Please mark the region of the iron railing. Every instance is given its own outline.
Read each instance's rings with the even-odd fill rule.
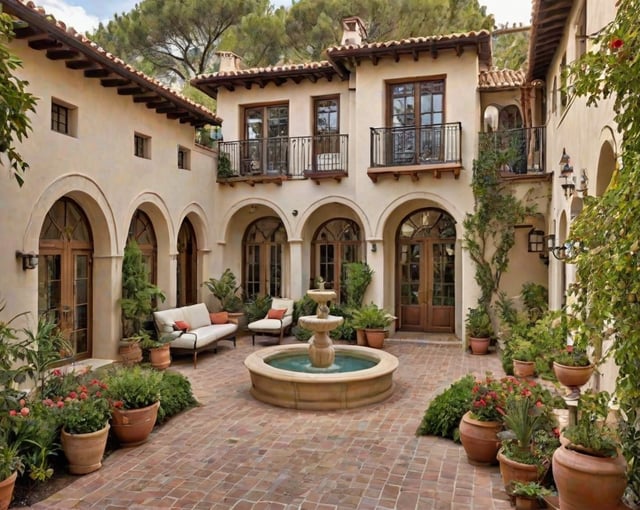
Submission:
[[[461,162],[461,122],[423,126],[380,128],[370,128],[371,144],[371,167],[423,165]]]
[[[346,176],[348,171],[348,135],[336,134],[294,137],[282,137],[224,142],[219,142],[218,178],[273,176],[286,176],[290,178],[301,178],[308,175],[317,176],[340,173]]]
[[[480,140],[480,150],[491,149],[504,152],[507,157],[507,162],[503,171],[517,174],[544,173],[545,151],[545,127],[538,127],[511,129],[479,134]]]

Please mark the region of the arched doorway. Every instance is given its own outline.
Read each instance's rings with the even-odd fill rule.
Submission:
[[[41,231],[39,245],[40,262],[38,268],[38,311],[40,315],[47,314],[57,323],[63,335],[69,342],[77,359],[89,358],[92,354],[91,308],[92,298],[92,265],[93,243],[91,229],[85,213],[71,198],[63,197],[56,202],[46,215]]]
[[[426,208],[408,215],[401,223],[396,236],[397,252],[398,284],[397,291],[398,315],[401,329],[412,331],[441,332],[453,332],[455,316],[455,246],[456,232],[454,219],[444,211],[436,208]]]
[[[275,297],[282,297],[283,248],[287,241],[286,231],[281,220],[276,217],[267,217],[256,220],[248,227],[243,240],[243,263],[244,271],[243,278],[245,295],[248,297],[269,295]]]
[[[134,214],[129,227],[127,242],[133,239],[137,243],[142,253],[144,262],[148,272],[149,278],[152,284],[157,284],[157,244],[155,232],[151,221],[148,215],[139,208]]]
[[[335,290],[341,301],[345,301],[344,290],[341,285],[344,277],[344,263],[362,261],[363,243],[361,236],[361,229],[355,221],[348,219],[340,218],[330,220],[320,226],[314,235],[312,243],[312,279],[311,288],[316,278],[320,276],[325,280],[326,288],[330,288]]]
[[[197,303],[197,243],[194,228],[189,220],[185,218],[179,230],[177,242],[178,255],[177,264],[177,294],[176,298],[177,306],[180,307]]]

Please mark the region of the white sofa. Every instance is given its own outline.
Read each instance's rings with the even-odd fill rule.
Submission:
[[[212,349],[215,353],[219,340],[228,340],[233,342],[234,348],[236,344],[236,334],[238,327],[237,321],[230,319],[226,324],[211,324],[210,313],[204,303],[153,312],[155,324],[160,338],[170,335],[173,339],[170,344],[171,349],[178,352],[193,352],[194,369],[197,365],[197,355],[201,350]],[[189,331],[176,330],[175,324],[177,320],[188,323],[190,327]]]
[[[291,328],[293,320],[293,312],[294,300],[287,298],[272,298],[271,309],[280,310],[287,309],[282,319],[272,319],[268,318],[269,313],[262,319],[249,323],[246,327],[251,331],[252,337],[252,344],[255,345],[255,334],[258,333],[270,335],[275,335],[279,336],[279,343],[282,342],[285,330]]]

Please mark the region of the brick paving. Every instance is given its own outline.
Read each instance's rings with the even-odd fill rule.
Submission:
[[[175,359],[171,367],[189,377],[201,406],[179,415],[154,432],[147,443],[138,447],[117,450],[106,459],[101,470],[81,477],[32,509],[76,509],[127,510],[163,508],[205,510],[367,510],[372,509],[427,510],[499,510],[511,508],[503,489],[498,467],[471,466],[461,446],[451,441],[432,437],[416,437],[415,432],[431,398],[467,372],[482,375],[487,370],[502,373],[497,355],[473,356],[463,352],[458,342],[422,342],[414,335],[407,339],[395,338],[387,340],[384,349],[398,357],[401,363],[394,377],[396,384],[394,395],[384,403],[352,410],[329,412],[286,410],[255,401],[249,393],[250,377],[242,362],[253,349],[250,337],[239,337],[237,349],[221,344],[217,353],[202,353],[195,371],[188,356]]]

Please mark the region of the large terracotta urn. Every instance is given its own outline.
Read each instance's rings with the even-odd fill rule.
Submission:
[[[594,370],[593,365],[583,366],[572,366],[560,364],[554,361],[553,366],[554,373],[557,379],[561,384],[570,388],[578,388],[586,384],[589,380]]]
[[[160,401],[149,406],[138,409],[122,409],[114,408],[112,411],[111,426],[116,437],[122,446],[136,446],[146,442],[155,424]]]
[[[471,418],[471,412],[467,412],[462,418],[459,426],[460,438],[470,463],[474,464],[495,464],[497,460],[497,454],[500,445],[500,441],[497,435],[502,429],[502,423],[498,421],[482,421]]]
[[[617,510],[620,506],[621,498],[627,485],[626,472],[626,463],[623,456],[619,454],[615,457],[598,457],[577,452],[561,445],[554,453],[552,460],[553,477],[558,491],[560,510],[585,510],[590,508],[600,510]]]
[[[380,349],[383,348],[385,336],[385,329],[365,329],[366,340],[369,347]]]
[[[0,510],[7,510],[9,507],[12,499],[16,481],[17,477],[17,471],[14,471],[9,477],[5,479],[0,482]]]
[[[103,429],[95,432],[79,434],[71,434],[62,429],[61,434],[61,443],[64,454],[68,461],[68,469],[71,474],[88,474],[101,468],[109,432],[110,426],[108,422]]]

